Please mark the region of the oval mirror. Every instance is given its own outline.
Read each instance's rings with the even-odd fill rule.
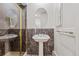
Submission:
[[[43,8],[39,8],[38,10],[37,8],[37,12],[36,10],[34,17],[35,15],[35,24],[36,28],[38,28],[45,27],[48,19],[48,15],[46,10]]]
[[[9,26],[9,28],[15,28],[16,24],[17,26],[18,17],[16,11],[12,9],[10,9],[10,12],[9,10],[6,18],[8,18],[6,20]]]

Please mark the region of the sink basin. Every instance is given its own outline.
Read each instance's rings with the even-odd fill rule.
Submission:
[[[0,36],[0,40],[4,40],[14,38],[15,38],[19,35],[13,34],[5,34],[7,35]]]
[[[32,37],[35,41],[40,42],[45,42],[49,40],[50,39],[49,35],[45,34],[37,34]]]
[[[50,39],[49,35],[45,34],[37,34],[32,37],[36,42],[39,42],[39,56],[43,56],[43,42],[45,42],[49,40]]]

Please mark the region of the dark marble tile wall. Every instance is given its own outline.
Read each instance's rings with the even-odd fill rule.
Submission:
[[[44,56],[47,56],[52,55],[52,51],[54,50],[54,29],[36,29],[36,31],[35,33],[35,29],[27,29],[27,54],[38,55],[39,50],[39,46],[38,42],[34,41],[34,39],[32,39],[32,36],[35,34],[41,33],[42,34],[48,34],[50,37],[50,39],[46,42],[43,43],[44,47],[43,49],[44,51]]]
[[[8,32],[8,34],[17,34],[19,36],[15,38],[14,37],[13,41],[9,41],[10,43],[10,51],[20,51],[20,40],[19,33],[20,29],[9,29]],[[25,29],[22,29],[22,51],[25,52],[26,50],[26,34]]]
[[[5,54],[5,42],[4,41],[0,41],[0,56],[1,56]]]
[[[4,40],[0,40],[0,56],[5,55],[5,41]],[[9,30],[5,29],[0,29],[0,36],[2,36],[8,33],[6,32]]]

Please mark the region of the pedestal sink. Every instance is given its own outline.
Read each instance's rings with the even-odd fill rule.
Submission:
[[[36,34],[35,36],[34,34],[32,38],[37,42],[39,42],[39,56],[43,56],[43,42],[45,42],[49,40],[50,39],[49,35],[45,34]]]
[[[17,37],[19,35],[13,34],[6,34],[2,36],[0,36],[0,40],[7,40]]]
[[[19,35],[13,34],[6,34],[2,36],[0,36],[0,40],[3,41],[5,41],[5,53],[7,53],[9,49],[9,40],[13,40],[12,39],[17,37]]]

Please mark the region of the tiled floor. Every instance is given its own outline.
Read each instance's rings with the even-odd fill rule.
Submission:
[[[39,56],[37,55],[33,55],[29,54],[28,55],[26,51],[25,54],[22,56]],[[53,53],[55,52],[52,52],[52,55],[46,55],[49,56],[57,56]]]
[[[11,52],[11,51],[7,53],[6,52],[5,56],[20,56],[24,54],[23,53],[20,55],[20,52]]]
[[[9,52],[4,55],[6,56],[20,56],[20,53],[21,52]],[[36,55],[31,55],[27,54],[27,52],[24,53],[26,54],[22,54],[21,56],[38,56]]]
[[[25,54],[22,56],[39,56],[37,55],[33,55],[27,54],[27,52],[25,52]]]
[[[39,55],[33,55],[27,54],[27,52],[24,53],[23,51],[21,55],[20,54],[20,52],[11,52],[11,51],[7,53],[6,52],[5,56],[37,56]],[[53,54],[52,52],[52,56],[55,56],[54,52]],[[49,54],[48,56],[50,56]]]

